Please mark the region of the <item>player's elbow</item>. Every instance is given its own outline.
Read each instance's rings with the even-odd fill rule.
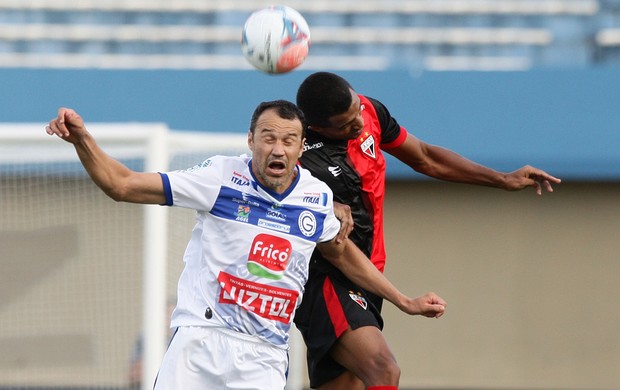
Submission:
[[[126,201],[125,195],[120,191],[114,190],[104,190],[104,192],[108,197],[117,202],[122,202]]]
[[[101,186],[102,191],[111,199],[117,202],[127,202],[131,201],[130,196],[130,191],[126,187],[122,186]]]

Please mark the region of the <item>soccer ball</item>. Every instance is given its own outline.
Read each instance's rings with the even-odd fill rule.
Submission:
[[[272,74],[289,72],[303,63],[308,54],[310,43],[310,32],[307,22],[299,12],[287,6],[278,5],[258,10],[251,14],[245,23],[242,34],[242,52],[249,63],[259,70]]]

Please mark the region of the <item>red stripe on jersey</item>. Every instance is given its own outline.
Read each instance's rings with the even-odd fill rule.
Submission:
[[[342,306],[331,281],[328,277],[326,277],[323,286],[323,294],[329,316],[333,326],[337,339],[348,329],[349,325]]]
[[[377,269],[383,272],[386,260],[383,226],[383,207],[385,191],[385,180],[386,162],[380,148],[385,147],[381,144],[381,126],[374,107],[366,97],[358,95],[363,106],[361,113],[365,123],[363,132],[359,137],[348,142],[347,155],[360,178],[362,186],[361,190],[364,197],[368,213],[373,222],[372,252],[370,258]],[[401,126],[400,135],[388,145],[398,146],[406,139],[407,133]]]
[[[407,137],[407,132],[402,126],[401,129],[399,136],[393,141],[389,143],[383,144],[381,145],[382,149],[390,149],[395,148],[403,144],[405,141]]]

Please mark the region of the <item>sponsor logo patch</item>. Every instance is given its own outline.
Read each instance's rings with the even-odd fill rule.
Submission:
[[[233,176],[231,176],[231,182],[236,185],[241,186],[247,186],[250,184],[250,180],[246,177],[240,173],[236,172],[233,172]]]
[[[323,142],[320,142],[310,145],[306,143],[304,143],[304,148],[303,150],[305,151],[313,149],[318,149],[324,146]]]
[[[307,203],[325,206],[327,205],[327,199],[328,197],[326,193],[312,192],[311,193],[307,192],[303,195],[302,202]]]
[[[239,204],[238,207],[235,220],[237,221],[244,222],[248,222],[251,209],[248,205]]]
[[[257,276],[264,277],[276,280],[281,279],[287,267],[292,250],[292,245],[288,240],[267,234],[261,233],[256,236],[252,243],[248,257],[248,270],[253,274]]]
[[[219,298],[219,303],[224,304],[234,304],[239,306],[246,310],[266,319],[277,321],[287,324],[291,324],[291,317],[297,302],[299,295],[297,291],[286,289],[249,281],[229,274],[225,272],[221,272],[218,276],[218,281],[221,287]]]
[[[203,162],[192,167],[184,170],[181,172],[191,172],[204,168],[208,167],[212,164],[212,160],[210,159],[208,159],[204,161]]]
[[[265,219],[259,218],[257,224],[257,226],[280,232],[286,233],[290,233],[290,226],[288,225],[277,222],[272,221]]]

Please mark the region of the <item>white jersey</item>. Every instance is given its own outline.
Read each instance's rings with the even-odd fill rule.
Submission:
[[[291,187],[281,195],[261,185],[252,174],[250,157],[235,157],[215,156],[188,170],[162,173],[167,204],[197,210],[197,221],[184,256],[185,267],[179,281],[177,306],[172,316],[171,326],[206,326],[223,327],[258,337],[279,347],[286,348],[295,309],[301,302],[304,286],[308,276],[309,260],[317,242],[329,241],[337,235],[340,225],[333,212],[331,190],[303,168],[297,167],[298,173]]]

